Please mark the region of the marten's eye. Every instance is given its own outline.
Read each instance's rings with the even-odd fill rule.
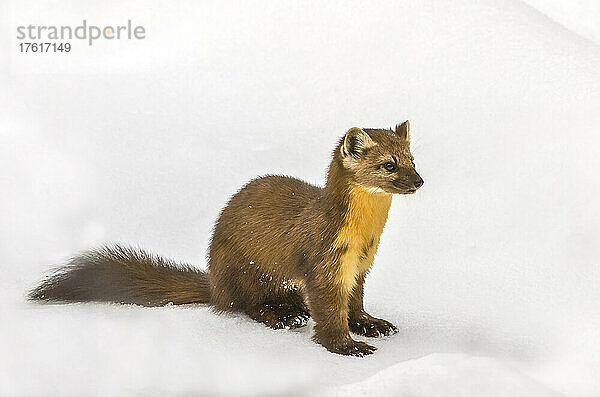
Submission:
[[[397,171],[397,167],[395,163],[391,162],[387,162],[383,164],[383,166],[386,170],[390,172],[394,172]]]

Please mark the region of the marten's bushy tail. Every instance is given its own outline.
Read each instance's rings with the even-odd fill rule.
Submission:
[[[138,249],[119,245],[114,245],[88,251],[71,259],[67,265],[59,269],[39,286],[30,292],[29,299],[34,300],[56,302],[104,302],[127,303],[149,306],[162,306],[167,304],[208,303],[210,298],[207,274],[187,265],[182,265]]]

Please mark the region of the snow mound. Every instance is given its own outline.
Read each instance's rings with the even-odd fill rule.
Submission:
[[[400,363],[387,368],[360,382],[332,388],[320,395],[324,397],[343,396],[403,396],[422,397],[481,396],[504,396],[508,397],[525,396],[553,396],[558,395],[547,389],[519,371],[504,364],[498,360],[488,357],[479,357],[462,354],[443,354],[435,353],[421,358]]]

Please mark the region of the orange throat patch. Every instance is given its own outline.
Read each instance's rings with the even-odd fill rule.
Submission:
[[[338,280],[347,290],[352,290],[358,276],[367,273],[373,262],[381,234],[385,225],[392,198],[392,194],[375,192],[356,184],[350,190],[350,197],[348,211],[345,216],[345,223],[339,231],[334,243],[335,248],[348,247],[340,257]]]

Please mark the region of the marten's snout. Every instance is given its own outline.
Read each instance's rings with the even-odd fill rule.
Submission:
[[[418,175],[417,176],[417,177],[415,181],[414,180],[414,185],[417,189],[421,187],[424,183],[423,179]]]

